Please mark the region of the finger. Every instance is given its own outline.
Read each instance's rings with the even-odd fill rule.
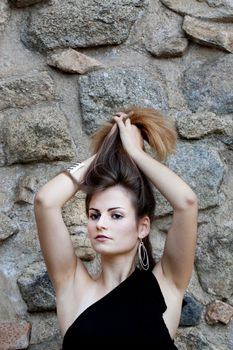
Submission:
[[[124,125],[123,120],[123,116],[114,116],[113,118],[118,125],[122,124],[123,123]]]
[[[131,125],[131,121],[130,118],[127,118],[125,121],[125,126],[130,126]]]
[[[114,115],[117,116],[121,117],[121,116],[125,117],[129,116],[125,113],[123,112],[118,112]]]
[[[124,122],[128,119],[128,115],[126,113],[122,112],[118,112],[118,114],[117,112],[115,116],[117,116],[117,117],[122,119],[123,123]]]

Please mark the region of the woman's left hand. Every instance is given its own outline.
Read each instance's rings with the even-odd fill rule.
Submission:
[[[126,114],[122,112],[119,112],[113,117],[119,128],[121,140],[124,148],[131,157],[133,158],[135,152],[144,150],[143,149],[143,139],[140,131],[137,126],[131,124],[130,117]]]

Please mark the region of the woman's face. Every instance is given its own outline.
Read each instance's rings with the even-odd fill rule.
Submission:
[[[132,203],[131,195],[122,185],[117,185],[97,193],[92,196],[89,206],[88,215],[88,233],[93,247],[98,253],[114,255],[115,254],[120,254],[130,252],[134,252],[138,244],[139,231],[140,227],[136,219],[135,210]]]

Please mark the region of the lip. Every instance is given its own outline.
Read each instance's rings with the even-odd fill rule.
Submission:
[[[99,241],[103,241],[111,239],[110,237],[103,235],[97,235],[95,238],[95,240]]]

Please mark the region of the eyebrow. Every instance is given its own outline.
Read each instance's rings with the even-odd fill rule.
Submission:
[[[125,209],[122,207],[113,207],[111,208],[110,208],[106,211],[110,211],[118,209]],[[99,212],[101,211],[95,208],[89,208],[89,210],[93,210]]]

